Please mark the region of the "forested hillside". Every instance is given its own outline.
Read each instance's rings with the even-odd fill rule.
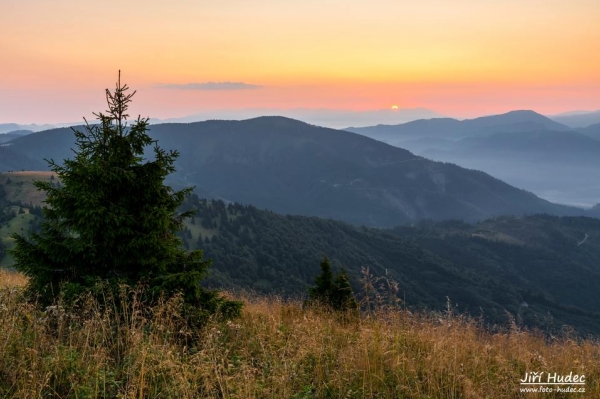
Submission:
[[[329,256],[337,268],[344,266],[350,275],[356,291],[364,291],[361,269],[368,267],[373,276],[391,279],[399,283],[398,297],[410,308],[445,309],[448,297],[456,310],[483,317],[489,323],[506,323],[509,313],[521,323],[547,330],[560,329],[562,325],[573,325],[583,333],[600,332],[598,289],[600,285],[600,221],[589,218],[563,218],[543,216],[497,218],[473,225],[459,222],[426,223],[387,230],[359,228],[339,222],[314,218],[281,215],[247,206],[190,198],[185,205],[190,208],[197,204],[199,213],[182,234],[185,245],[191,248],[202,248],[216,263],[207,282],[216,286],[251,288],[261,292],[288,295],[304,295],[318,272],[319,260],[325,255]]]
[[[4,186],[0,184],[0,227],[3,225],[14,216],[9,210],[7,201],[6,200],[6,192]],[[5,258],[6,245],[1,238],[0,240],[0,263]]]
[[[341,222],[310,217],[282,215],[248,206],[220,201],[200,199],[194,195],[186,199],[182,210],[198,209],[196,216],[188,221],[180,236],[186,249],[202,248],[214,264],[206,283],[214,287],[251,290],[290,297],[305,297],[319,270],[319,262],[326,254],[332,261],[334,269],[345,268],[360,299],[365,299],[365,283],[375,286],[386,302],[400,304],[410,309],[444,310],[450,302],[454,310],[482,318],[489,325],[507,323],[511,317],[523,325],[539,327],[545,331],[557,331],[564,325],[574,326],[580,333],[600,333],[600,298],[597,294],[600,287],[600,220],[582,217],[531,216],[527,217],[499,217],[475,224],[468,224],[457,221],[410,224],[386,230],[354,226]],[[0,231],[6,234],[17,229],[34,229],[38,224],[39,207],[24,201],[11,204],[8,212],[10,220]],[[24,194],[14,189],[25,187],[14,181],[8,186],[12,195]],[[395,300],[384,296],[395,295]],[[367,269],[370,277],[364,278]]]
[[[4,267],[11,264],[11,258],[7,254],[6,250],[12,247],[13,241],[9,236],[13,233],[17,233],[24,234],[28,231],[34,231],[39,229],[40,219],[42,215],[41,208],[41,204],[43,197],[33,185],[32,179],[46,180],[55,181],[50,172],[13,172],[0,174],[0,267]],[[59,184],[56,179],[56,184]]]

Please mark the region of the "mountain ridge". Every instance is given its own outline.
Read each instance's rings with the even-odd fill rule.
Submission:
[[[586,128],[571,129],[532,111],[514,111],[506,114],[463,121],[445,120],[418,121],[403,125],[354,129],[354,131],[399,147],[408,149],[419,155],[438,161],[454,163],[466,168],[484,171],[514,186],[528,190],[543,198],[553,202],[588,208],[600,201],[600,187],[595,183],[600,172],[600,149],[597,140],[600,136],[600,125],[592,125]]]
[[[395,145],[403,140],[429,137],[459,139],[477,135],[482,135],[502,131],[518,131],[544,129],[548,130],[571,130],[567,126],[553,121],[547,117],[530,110],[517,110],[498,115],[487,116],[470,119],[461,120],[450,118],[444,118],[424,119],[396,125],[381,125],[359,128],[346,128],[345,130],[371,137]]]
[[[177,173],[170,177],[170,182],[179,186],[194,185],[202,195],[255,205],[282,213],[316,216],[375,226],[390,226],[426,218],[440,220],[452,218],[472,221],[502,214],[520,214],[546,212],[564,215],[583,214],[582,210],[556,205],[507,184],[482,172],[464,169],[454,165],[431,161],[407,151],[355,133],[320,127],[283,117],[272,116],[240,121],[210,121],[185,124],[160,124],[150,126],[150,134],[165,150],[177,150],[181,154],[176,164]],[[11,150],[34,159],[61,159],[72,156],[73,134],[69,129],[54,129],[11,140]]]

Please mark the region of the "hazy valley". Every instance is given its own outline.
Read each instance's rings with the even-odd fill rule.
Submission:
[[[416,121],[400,125],[384,125],[362,128],[348,128],[347,130],[375,138],[399,147],[405,148],[417,154],[433,160],[453,163],[471,169],[481,170],[510,184],[529,191],[552,202],[589,208],[595,205],[600,197],[600,187],[596,178],[600,170],[599,126],[595,123],[585,127],[569,127],[531,111],[516,111],[507,114],[461,121],[450,119],[436,119]],[[594,121],[593,114],[589,114],[589,121]]]

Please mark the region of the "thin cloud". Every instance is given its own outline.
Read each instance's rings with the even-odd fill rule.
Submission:
[[[263,86],[245,83],[243,82],[205,82],[201,83],[173,84],[164,84],[157,86],[160,88],[170,89],[187,90],[205,90],[209,91],[214,90],[216,91],[221,90],[248,90],[257,89],[263,87]]]

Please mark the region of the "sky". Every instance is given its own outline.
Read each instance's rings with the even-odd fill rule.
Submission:
[[[439,114],[462,118],[501,113],[516,109],[532,109],[544,114],[600,109],[600,0],[252,0],[92,1],[70,0],[0,0],[0,123],[48,123],[75,122],[105,109],[104,89],[113,87],[120,69],[123,81],[137,91],[130,113],[163,119],[227,110],[267,109],[272,115],[279,110],[323,110],[364,112],[408,108],[426,108]]]

